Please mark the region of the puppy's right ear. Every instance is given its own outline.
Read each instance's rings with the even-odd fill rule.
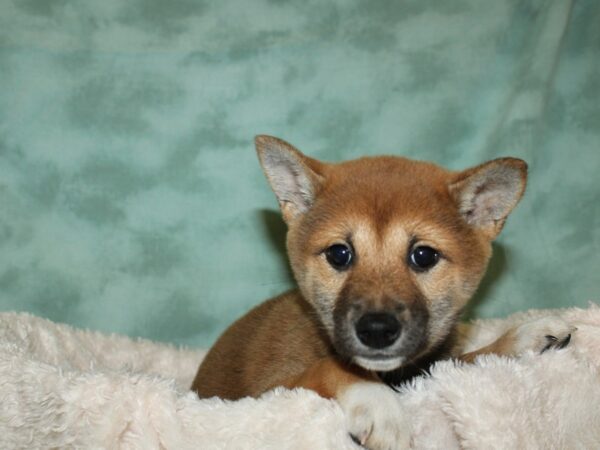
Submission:
[[[322,164],[315,160],[304,155],[290,144],[280,139],[264,135],[255,136],[256,149],[262,167],[279,203],[284,219],[288,224],[311,207],[318,191],[323,181]]]

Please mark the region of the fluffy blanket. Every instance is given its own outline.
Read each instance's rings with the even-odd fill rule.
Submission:
[[[0,318],[0,448],[251,449],[352,449],[359,448],[347,437],[343,414],[335,402],[323,399],[309,391],[277,389],[259,398],[228,402],[217,399],[200,400],[187,390],[204,352],[176,348],[147,341],[80,330],[25,314],[1,313]],[[469,365],[448,361],[436,364],[430,376],[420,378],[396,395],[402,405],[412,448],[476,449],[501,448],[580,449],[600,447],[600,307],[592,305],[587,309],[531,311],[500,320],[476,321],[464,337],[468,350],[492,341],[511,325],[552,313],[559,315],[578,328],[567,348],[537,355],[527,354],[517,359],[486,356]]]

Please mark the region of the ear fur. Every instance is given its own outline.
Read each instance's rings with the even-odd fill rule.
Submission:
[[[507,217],[520,200],[526,187],[527,171],[527,164],[522,160],[515,158],[500,158],[488,162],[460,173],[454,181],[449,186],[450,192],[456,202],[460,212],[467,223],[483,232],[492,240],[500,233]]]
[[[275,137],[260,135],[255,137],[256,150],[262,167],[279,203],[284,220],[288,223],[308,210],[312,205],[323,179],[319,171],[321,163],[304,155],[289,143]]]

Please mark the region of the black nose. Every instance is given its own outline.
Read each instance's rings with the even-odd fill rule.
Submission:
[[[359,319],[355,326],[356,332],[359,339],[363,344],[371,348],[380,349],[391,346],[398,338],[401,332],[401,326],[399,321],[393,315],[385,313],[367,313]]]

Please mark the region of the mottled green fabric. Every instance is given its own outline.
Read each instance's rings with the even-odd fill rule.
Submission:
[[[292,286],[283,248],[285,231],[274,198],[257,164],[252,141],[254,134],[267,133],[287,139],[312,156],[331,161],[382,153],[431,160],[457,170],[502,155],[520,156],[531,164],[528,192],[497,242],[492,267],[469,313],[487,318],[529,308],[581,305],[600,297],[600,2],[592,0],[443,0],[338,0],[222,0],[2,0],[0,10],[0,309],[26,311],[80,326],[181,343],[208,345],[230,322],[253,305]]]

